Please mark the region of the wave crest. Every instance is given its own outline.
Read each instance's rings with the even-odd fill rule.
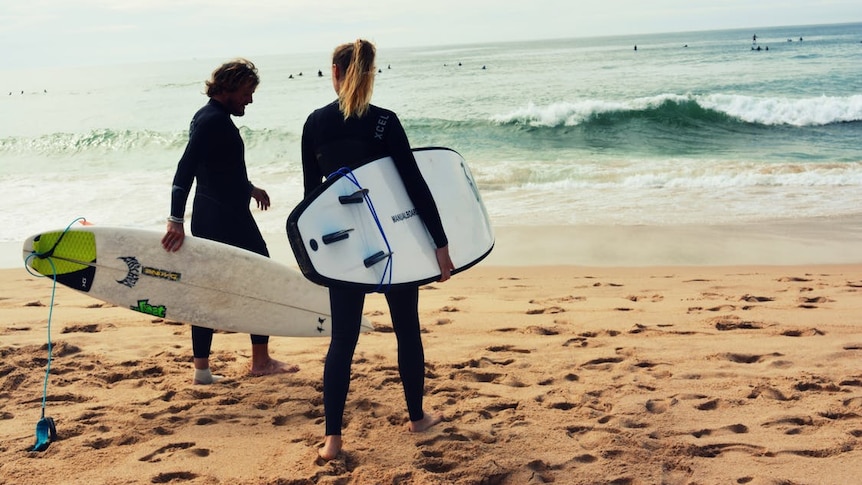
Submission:
[[[682,95],[672,94],[654,96],[623,101],[585,100],[574,102],[559,102],[544,106],[538,106],[532,103],[506,114],[493,117],[492,121],[501,124],[518,124],[536,127],[553,127],[615,124],[638,119],[651,119],[667,123],[704,122],[749,123],[770,126],[817,126],[862,121],[862,95],[843,97],[826,96],[800,99],[759,97],[735,94]]]
[[[186,137],[184,133],[165,133],[148,130],[141,131],[101,129],[82,133],[56,133],[40,136],[35,138],[15,137],[0,139],[0,153],[20,154],[27,153],[45,155],[60,154],[64,155],[94,151],[117,152],[128,152],[145,148],[167,148],[174,149],[181,146],[185,143]]]

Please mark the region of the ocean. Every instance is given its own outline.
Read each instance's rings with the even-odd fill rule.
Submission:
[[[460,152],[470,164],[495,226],[671,226],[844,220],[862,215],[862,23],[680,33],[393,49],[378,44],[378,72],[373,103],[396,110],[414,146],[445,146]],[[25,237],[44,230],[64,227],[80,216],[96,224],[163,229],[168,211],[172,176],[186,141],[190,116],[206,102],[203,83],[222,59],[169,60],[144,64],[10,70],[0,70],[0,202],[0,242],[15,253],[0,266],[20,265],[18,246]],[[244,138],[250,179],[269,193],[274,205],[268,212],[254,212],[267,241],[285,243],[285,218],[302,197],[300,135],[307,114],[335,98],[329,75],[330,46],[316,52],[250,58],[258,66],[262,81],[244,117],[234,119]]]

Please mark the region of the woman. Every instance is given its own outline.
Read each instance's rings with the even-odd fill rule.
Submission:
[[[363,39],[336,47],[332,61],[332,80],[338,99],[330,104],[312,112],[304,125],[302,139],[302,159],[306,197],[323,182],[323,178],[343,167],[356,168],[362,161],[391,156],[410,197],[433,239],[441,274],[439,282],[449,279],[453,266],[448,249],[448,242],[434,201],[413,156],[405,131],[395,113],[370,103],[374,83],[376,49],[373,44]],[[324,403],[326,423],[326,438],[318,453],[323,460],[333,460],[342,449],[342,418],[349,386],[352,359],[359,334],[365,295],[361,290],[333,287],[329,289],[333,331],[324,371]],[[407,428],[415,433],[423,431],[442,421],[441,415],[425,413],[423,409],[424,378],[425,364],[418,317],[418,286],[405,289],[390,290],[385,293],[398,343],[398,364],[410,420]]]

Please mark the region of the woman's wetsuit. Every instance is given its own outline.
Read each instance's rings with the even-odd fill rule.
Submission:
[[[311,113],[304,126],[302,138],[302,157],[305,195],[307,196],[322,183],[324,178],[343,167],[356,168],[361,162],[386,156],[391,156],[410,197],[438,249],[448,245],[436,205],[412,153],[406,133],[394,112],[372,105],[362,118],[352,117],[345,121],[336,101]],[[350,382],[350,372],[353,354],[358,340],[365,295],[361,290],[331,287],[329,291],[332,314],[332,337],[324,368],[324,403],[326,423],[326,435],[341,435],[343,413]],[[398,345],[398,365],[411,422],[423,419],[424,367],[424,355],[418,315],[418,286],[402,289],[390,290],[385,293]]]
[[[193,181],[197,180],[191,224],[192,235],[242,248],[269,257],[268,249],[250,210],[252,185],[248,179],[244,155],[244,143],[226,108],[217,101],[211,100],[195,114],[190,125],[188,144],[178,164],[173,183],[171,199],[171,216],[182,219]],[[195,358],[208,358],[210,353],[213,330],[208,328],[192,326],[193,353]],[[252,344],[264,344],[268,342],[268,336],[252,335]]]

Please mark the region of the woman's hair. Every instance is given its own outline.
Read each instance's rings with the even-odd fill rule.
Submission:
[[[242,58],[239,58],[224,64],[213,71],[211,79],[206,82],[206,94],[210,97],[224,93],[233,92],[245,86],[249,85],[256,87],[260,82],[257,69],[252,62]]]
[[[367,112],[371,100],[375,73],[375,60],[376,50],[374,45],[366,40],[358,39],[353,43],[349,43],[338,46],[334,51],[332,60],[338,71],[342,75],[340,87],[338,94],[339,106],[345,120],[352,116],[361,117]]]

